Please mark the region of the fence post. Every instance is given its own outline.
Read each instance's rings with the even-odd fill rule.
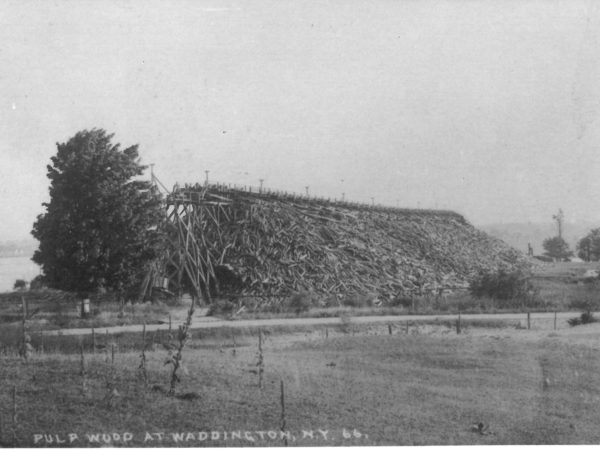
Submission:
[[[258,362],[257,364],[258,368],[259,382],[259,388],[261,388],[262,390],[263,384],[263,374],[264,368],[263,370],[264,362],[262,346],[263,337],[261,328],[260,330],[259,328],[258,343]]]
[[[557,328],[557,313],[555,310],[554,317],[554,330],[558,329]]]
[[[530,313],[528,310],[527,315],[527,327],[529,331],[530,328]]]
[[[84,352],[83,337],[80,344],[80,374],[82,381],[82,394],[86,394],[86,376],[85,365]]]
[[[284,438],[284,445],[288,447],[288,442],[286,432],[285,433],[286,426],[285,403],[284,388],[284,384],[283,380],[280,380],[280,393],[281,415],[281,429],[282,435]]]
[[[146,357],[145,353],[146,345],[146,325],[145,320],[143,324],[142,343],[142,349],[140,357],[140,364],[138,368],[141,372],[142,379],[145,387],[148,383],[148,379],[146,367]]]
[[[405,334],[408,334],[409,332],[409,323],[408,319],[405,323]]]
[[[22,302],[22,340],[21,347],[24,355],[25,355],[26,348],[25,350],[26,343],[26,328],[27,312],[27,308],[25,300],[25,298],[22,294],[21,298]]]
[[[392,325],[390,324],[388,324],[388,331],[389,335],[392,335]]]
[[[92,328],[92,354],[95,354],[96,344],[95,331],[93,326]]]
[[[458,318],[456,324],[456,330],[457,334],[460,334],[461,332],[461,314],[459,310],[458,314]]]
[[[171,333],[172,329],[172,323],[171,314],[169,314],[169,334]]]

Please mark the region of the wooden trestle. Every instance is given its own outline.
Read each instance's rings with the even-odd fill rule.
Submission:
[[[215,265],[223,261],[226,252],[220,249],[228,247],[222,240],[221,228],[224,221],[231,221],[233,212],[231,208],[232,199],[213,193],[207,186],[194,189],[176,188],[167,197],[168,236],[170,243],[170,248],[164,265],[165,277],[169,287],[174,288],[179,296],[184,289],[197,298],[203,297],[206,302],[210,302],[210,295],[211,287],[218,292],[218,282],[215,272]]]

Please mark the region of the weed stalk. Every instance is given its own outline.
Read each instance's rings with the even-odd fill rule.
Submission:
[[[146,367],[146,357],[145,353],[146,345],[146,325],[145,321],[143,325],[142,342],[142,349],[140,357],[140,364],[139,366],[140,374],[144,383],[144,386],[147,386],[148,382],[147,372]]]
[[[13,446],[16,447],[18,443],[16,430],[17,430],[18,415],[17,410],[17,404],[16,400],[17,396],[17,386],[13,384],[12,397],[12,430]]]
[[[170,388],[168,394],[172,397],[175,393],[175,388],[180,379],[177,372],[181,365],[182,353],[187,340],[189,331],[192,322],[192,318],[195,310],[196,297],[192,297],[192,299],[189,310],[188,309],[186,320],[183,325],[179,326],[178,340],[177,353],[168,361],[173,364],[170,383]]]

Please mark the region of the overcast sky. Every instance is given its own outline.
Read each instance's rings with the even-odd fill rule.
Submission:
[[[60,143],[82,129],[105,128],[123,145],[139,144],[143,163],[155,163],[155,172],[165,184],[204,181],[204,170],[210,170],[210,181],[257,185],[262,177],[269,188],[302,192],[307,184],[311,194],[369,202],[410,207],[455,209],[476,225],[498,222],[544,222],[562,206],[568,221],[600,221],[600,1],[459,1],[308,1],[304,0],[200,1],[14,1],[0,2],[0,154],[1,202],[0,240],[26,238],[47,194],[46,165]]]

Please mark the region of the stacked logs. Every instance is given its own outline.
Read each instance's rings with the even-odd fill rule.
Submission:
[[[202,217],[206,218],[196,230],[196,242],[204,242],[207,257],[214,268],[215,284],[220,295],[285,296],[297,291],[309,291],[322,296],[361,294],[375,294],[384,304],[396,298],[443,289],[465,288],[473,275],[482,269],[513,268],[527,264],[522,254],[473,227],[460,215],[453,212],[381,207],[309,198],[285,193],[257,192],[218,185],[204,187],[185,187],[170,195],[192,200],[195,191],[199,200],[195,208],[203,208]]]

